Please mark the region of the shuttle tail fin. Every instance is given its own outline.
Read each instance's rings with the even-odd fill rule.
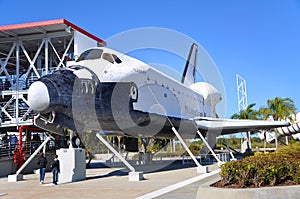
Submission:
[[[190,85],[194,83],[195,83],[196,75],[196,65],[198,49],[198,45],[195,43],[193,43],[190,49],[190,51],[188,57],[183,74],[182,79],[182,83],[189,86]]]

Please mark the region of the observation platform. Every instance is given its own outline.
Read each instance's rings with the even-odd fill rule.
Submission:
[[[99,46],[105,46],[106,42],[81,28],[70,22],[64,19],[53,20],[10,25],[0,26],[0,110],[0,122],[1,132],[8,130],[16,130],[16,126],[27,125],[32,125],[32,116],[35,114],[29,109],[27,101],[27,91],[30,85],[40,77],[50,73],[55,70],[66,66],[66,61],[75,60],[82,52],[88,48]]]
[[[74,24],[64,19],[53,20],[0,26],[0,123],[0,166],[2,169],[6,165],[11,165],[7,171],[3,172],[0,171],[0,176],[15,173],[17,166],[21,166],[23,157],[30,155],[33,151],[33,144],[34,136],[38,134],[41,140],[45,137],[44,130],[40,129],[37,133],[29,130],[21,131],[23,127],[33,128],[33,116],[37,114],[29,108],[27,100],[28,94],[28,89],[32,83],[42,76],[49,74],[53,71],[66,66],[67,61],[75,60],[83,51],[89,48],[100,46],[105,46],[106,42]],[[11,143],[10,141],[14,134],[18,137],[18,142]],[[62,138],[56,136],[55,139],[54,149],[58,147],[57,143]]]

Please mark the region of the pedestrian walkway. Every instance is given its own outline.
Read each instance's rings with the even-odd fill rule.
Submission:
[[[124,199],[129,198],[137,198],[150,193],[175,184],[197,178],[200,174],[196,174],[196,167],[187,167],[179,168],[176,165],[175,169],[169,168],[171,169],[158,172],[145,173],[144,176],[145,180],[137,182],[132,182],[128,181],[128,177],[125,168],[97,168],[87,169],[87,180],[78,182],[53,185],[52,182],[52,177],[51,173],[46,173],[45,184],[41,185],[39,183],[39,176],[35,174],[24,175],[24,180],[15,183],[7,182],[7,178],[0,178],[0,199],[10,199],[41,198],[45,199],[62,198],[82,199],[83,198],[91,199],[95,198],[120,198]],[[172,192],[182,189],[185,193],[184,187],[177,189],[173,190],[160,197],[167,197],[170,193],[173,199]],[[209,170],[213,171],[217,169],[216,165],[209,166]],[[193,182],[190,186],[197,182]],[[175,197],[176,198],[183,198],[181,197]],[[195,196],[197,193],[197,189],[196,191]]]

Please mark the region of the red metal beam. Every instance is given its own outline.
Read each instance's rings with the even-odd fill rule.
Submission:
[[[22,138],[22,134],[24,126],[20,126],[19,129],[19,139],[18,143],[19,141],[18,146],[19,144],[18,150],[15,155],[14,159],[17,164],[18,162],[18,168],[19,168],[23,165],[24,161],[23,154],[23,148],[22,143],[23,145]]]
[[[29,130],[38,131],[43,130],[37,127],[21,126],[19,128],[19,135],[18,146],[19,146],[17,151],[16,152],[14,156],[15,156],[14,159],[15,162],[18,163],[18,168],[20,168],[24,163],[25,151],[23,153],[23,145],[22,136],[23,130]]]
[[[72,27],[74,29],[91,38],[102,44],[104,46],[108,45],[107,44],[106,42],[95,36],[84,30],[70,22],[64,19],[62,19],[64,23],[65,24]]]

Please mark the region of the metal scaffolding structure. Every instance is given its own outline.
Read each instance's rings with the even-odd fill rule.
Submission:
[[[28,107],[27,96],[29,86],[40,77],[48,74],[55,70],[66,66],[66,61],[75,60],[80,53],[87,48],[107,45],[104,41],[98,38],[75,25],[64,19],[58,19],[49,21],[37,22],[13,25],[0,26],[0,104],[0,123],[1,131],[10,128],[16,129],[15,127],[33,124],[32,118],[35,113]]]
[[[246,80],[243,78],[238,74],[236,74],[237,89],[238,103],[238,111],[244,110],[246,109],[248,105],[247,96],[246,84]],[[250,132],[246,132],[246,142],[248,142],[247,146],[252,149],[251,138]]]
[[[248,105],[247,98],[246,84],[246,80],[242,78],[239,74],[236,74],[237,89],[238,103],[238,111],[240,111],[246,109]]]

